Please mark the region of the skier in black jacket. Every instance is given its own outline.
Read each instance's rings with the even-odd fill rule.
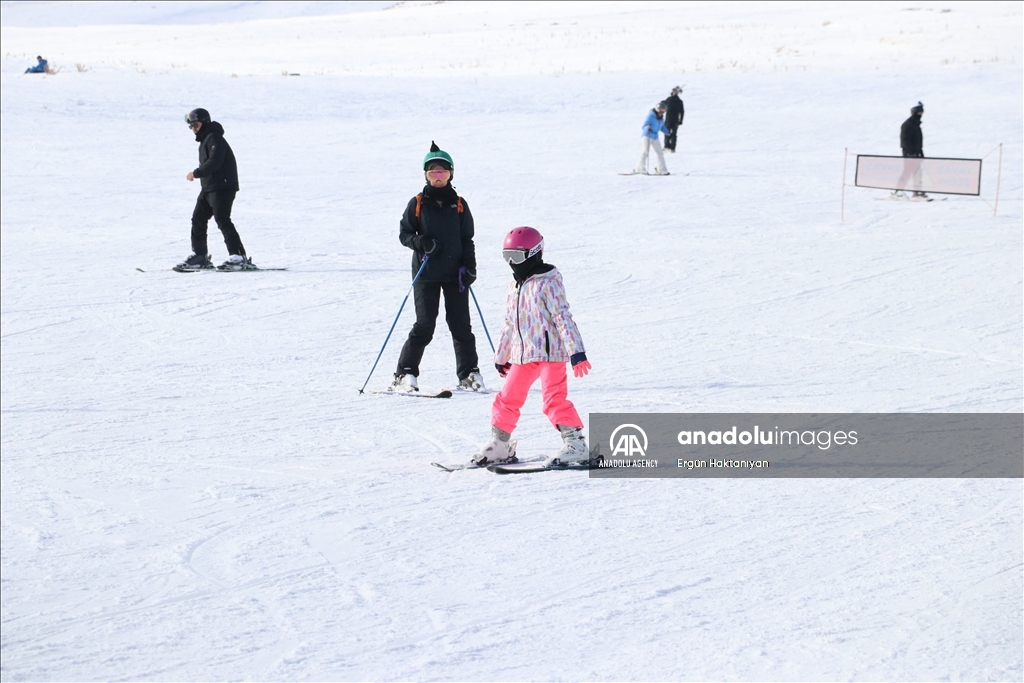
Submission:
[[[911,116],[901,125],[900,140],[903,157],[914,158],[923,158],[923,134],[921,128],[921,119],[924,112],[923,105],[920,101],[911,108]],[[901,186],[911,174],[916,182],[920,182],[920,173],[919,166],[905,168],[899,182]],[[927,194],[919,190],[913,192],[913,197],[928,199]],[[899,195],[898,189],[893,195]]]
[[[208,253],[207,240],[209,218],[214,218],[223,235],[230,258],[218,268],[222,270],[244,270],[254,268],[246,253],[230,215],[234,199],[239,187],[236,160],[230,147],[224,138],[224,130],[220,123],[212,121],[208,111],[199,107],[185,116],[186,123],[195,134],[199,147],[199,166],[185,176],[190,182],[198,178],[201,182],[201,189],[192,217],[191,239],[193,254],[176,267],[180,270],[198,270],[214,268]]]
[[[484,389],[470,318],[468,288],[476,279],[476,266],[473,217],[465,200],[459,197],[451,184],[454,168],[451,156],[432,143],[431,150],[424,159],[423,166],[427,182],[422,193],[410,199],[400,223],[399,238],[402,244],[412,250],[412,266],[413,278],[424,267],[413,287],[416,321],[401,352],[391,389],[395,391],[418,391],[419,365],[426,346],[432,341],[442,293],[445,300],[446,320],[453,339],[460,388],[477,391]]]
[[[685,112],[683,103],[679,96],[682,91],[681,87],[677,86],[672,89],[670,96],[665,100],[666,106],[665,125],[667,129],[665,136],[664,150],[675,153],[677,140],[677,130],[682,124]]]
[[[924,157],[923,150],[923,134],[921,130],[921,121],[924,110],[923,104],[919,102],[911,108],[911,116],[901,125],[900,141],[902,152],[904,157]]]

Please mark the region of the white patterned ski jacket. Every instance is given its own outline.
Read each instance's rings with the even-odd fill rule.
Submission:
[[[494,362],[500,366],[508,362],[520,365],[535,362],[568,362],[573,354],[585,352],[582,338],[570,312],[562,278],[558,270],[554,269],[545,273],[532,275],[520,285],[513,279],[507,290],[505,320],[500,332]]]

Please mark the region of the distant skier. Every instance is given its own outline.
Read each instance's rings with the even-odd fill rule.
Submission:
[[[583,423],[568,397],[566,362],[571,363],[575,377],[584,377],[591,369],[579,331],[570,313],[561,274],[554,266],[543,262],[543,236],[533,227],[518,227],[509,232],[504,241],[503,258],[511,267],[514,276],[507,289],[505,320],[501,330],[495,356],[495,367],[506,382],[492,404],[492,438],[472,460],[479,466],[515,461],[516,441],[511,438],[531,386],[540,378],[542,388],[543,412],[562,436],[563,446],[546,464],[585,462],[590,458],[582,430]]]
[[[919,100],[911,109],[911,116],[901,125],[900,140],[903,157],[914,158],[923,158],[923,134],[921,128],[921,121],[924,111],[923,105]],[[916,182],[920,181],[919,164],[914,164],[912,173]],[[926,193],[919,191],[913,191],[913,197],[927,198]],[[900,183],[905,182],[906,178],[900,177]]]
[[[642,154],[635,170],[636,174],[648,174],[647,168],[650,149],[653,147],[657,157],[657,164],[654,175],[668,175],[662,146],[659,140],[659,133],[668,133],[663,120],[668,105],[663,101],[654,107],[648,114],[642,127]]]
[[[48,61],[41,56],[37,56],[38,63],[34,66],[27,68],[25,72],[23,72],[27,74],[32,73],[48,73]]]
[[[426,347],[433,338],[442,293],[445,301],[446,319],[452,337],[456,359],[459,388],[476,391],[484,390],[470,317],[468,288],[476,279],[476,266],[473,217],[465,200],[459,197],[451,183],[454,171],[453,158],[433,143],[422,164],[427,182],[422,192],[409,200],[400,224],[399,238],[402,244],[413,250],[412,269],[414,278],[426,258],[426,263],[413,288],[416,320],[401,351],[391,390],[410,392],[418,391],[419,365]]]
[[[923,134],[921,130],[921,121],[924,111],[923,105],[920,101],[911,108],[911,116],[901,125],[900,141],[902,152],[904,157],[924,157],[923,148]]]
[[[190,182],[197,178],[201,180],[201,188],[191,220],[191,241],[193,252],[185,261],[177,266],[177,270],[201,270],[214,268],[208,252],[207,238],[209,219],[214,218],[223,235],[229,256],[228,260],[217,268],[221,270],[248,270],[256,268],[247,256],[237,231],[231,220],[231,212],[234,200],[239,188],[236,160],[230,147],[224,138],[224,129],[220,123],[212,121],[208,110],[197,108],[188,113],[185,118],[187,124],[194,133],[199,146],[199,166],[185,176]]]
[[[675,153],[677,140],[677,130],[682,124],[685,112],[683,103],[679,96],[682,91],[681,87],[677,86],[672,89],[670,96],[665,101],[666,106],[665,123],[667,131],[665,135],[665,142],[664,146],[665,150]]]

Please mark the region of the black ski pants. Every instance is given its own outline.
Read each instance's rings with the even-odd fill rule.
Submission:
[[[231,211],[236,191],[222,191],[220,192],[201,192],[198,198],[192,217],[191,238],[192,248],[195,254],[202,256],[209,254],[207,240],[208,226],[210,218],[214,218],[223,235],[229,255],[246,255],[244,247],[231,219]]]
[[[426,347],[432,339],[435,329],[442,292],[445,303],[446,321],[452,336],[457,366],[457,375],[460,380],[479,370],[475,339],[471,329],[468,288],[460,293],[458,282],[417,282],[413,287],[416,321],[401,352],[396,373],[419,376],[419,365]]]
[[[664,149],[674,152],[676,147],[678,126],[666,126],[667,130],[664,140]]]

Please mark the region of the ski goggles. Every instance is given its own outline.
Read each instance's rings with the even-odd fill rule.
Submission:
[[[543,250],[543,239],[536,246],[528,250],[524,249],[503,249],[502,253],[504,262],[517,265],[522,263],[529,258]]]

